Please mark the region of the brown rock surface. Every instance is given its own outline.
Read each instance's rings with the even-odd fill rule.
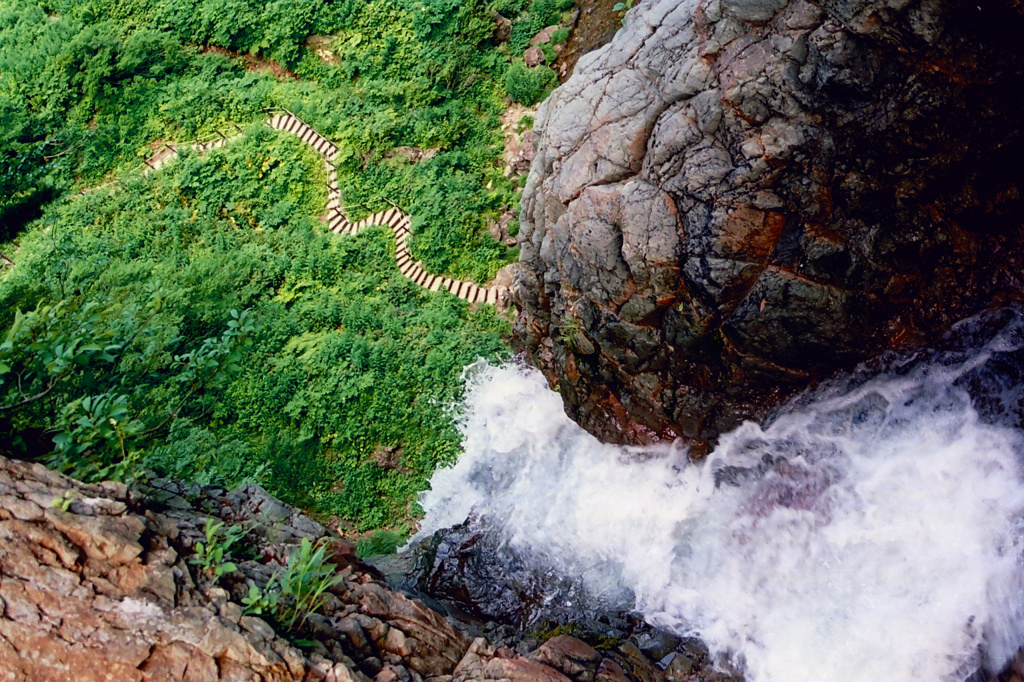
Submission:
[[[570,680],[556,670],[539,662],[516,655],[509,651],[497,650],[487,645],[486,640],[480,638],[474,641],[466,655],[454,672],[452,682],[464,682],[489,680],[505,682],[570,682]]]
[[[511,38],[512,28],[512,22],[499,14],[495,13],[494,18],[495,23],[494,38],[495,42],[500,43],[506,42]]]
[[[530,39],[529,44],[532,46],[538,46],[550,42],[552,35],[562,26],[558,25],[553,25],[544,28]]]
[[[16,682],[115,680],[121,681],[196,680],[300,680],[306,673],[301,654],[268,630],[263,635],[244,630],[199,598],[185,562],[166,537],[152,533],[152,522],[127,510],[127,490],[118,484],[83,485],[35,465],[0,459],[0,660],[0,680]],[[61,506],[66,499],[72,500],[65,511]]]
[[[537,113],[535,108],[514,103],[506,110],[501,119],[501,127],[505,142],[503,155],[504,169],[504,176],[509,177],[528,172],[533,158],[533,145],[534,137],[530,126],[521,126],[522,118],[529,116],[531,118]]]
[[[635,647],[624,641],[615,652],[600,654],[579,639],[557,636],[529,655],[469,638],[445,617],[420,601],[386,587],[375,569],[357,560],[351,543],[328,533],[321,525],[251,484],[233,492],[154,479],[129,488],[117,483],[86,485],[36,465],[0,457],[0,682],[236,682],[467,682],[474,680],[533,682],[592,682],[597,679],[661,682],[665,679]],[[253,584],[262,588],[304,539],[325,544],[341,581],[327,593],[327,602],[293,632],[246,611],[242,601]],[[231,550],[236,569],[216,578],[190,561],[210,519],[246,529],[245,550]],[[313,642],[301,649],[289,642],[290,636]]]
[[[530,67],[535,67],[545,63],[545,56],[543,51],[538,47],[529,47],[524,53],[524,60],[526,65]]]
[[[356,561],[351,543],[329,536],[323,527],[251,485],[233,493],[157,481],[129,490],[119,484],[85,485],[33,464],[0,458],[0,678],[1,682],[188,681],[367,681],[386,669],[403,682],[452,673],[470,642],[438,613],[377,583],[372,570]],[[266,621],[245,613],[240,602],[251,584],[263,585],[303,538],[326,541],[343,578],[321,610],[310,617],[299,634],[319,643],[310,654],[295,648]],[[238,570],[215,581],[187,561],[211,516],[248,529],[247,541],[255,544],[261,560],[238,562]]]
[[[621,25],[620,12],[613,9],[619,0],[577,0],[569,24],[571,31],[567,42],[562,47],[554,67],[562,80],[571,75],[576,63],[581,57],[595,49],[610,42]]]
[[[534,157],[522,202],[521,259],[513,297],[521,311],[515,326],[518,343],[561,391],[571,417],[604,440],[642,442],[683,437],[699,446],[822,377],[884,350],[928,342],[957,321],[1001,297],[1020,298],[1024,260],[1024,99],[1024,18],[1011,3],[915,0],[893,3],[880,0],[645,0],[627,14],[625,26],[608,45],[581,58],[572,77],[542,104],[536,115]]]

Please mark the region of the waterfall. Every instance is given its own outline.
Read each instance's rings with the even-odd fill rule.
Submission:
[[[566,417],[559,397],[536,370],[514,363],[498,367],[480,363],[466,369],[467,393],[459,415],[464,451],[456,466],[436,472],[421,502],[426,514],[419,538],[474,517],[483,518],[514,554],[575,583],[596,605],[637,610],[649,622],[681,635],[698,635],[716,655],[742,670],[749,682],[961,681],[980,668],[999,670],[1024,642],[1024,458],[1020,413],[1024,400],[1024,318],[1014,310],[960,324],[940,350],[885,358],[792,401],[763,425],[748,422],[724,436],[704,462],[691,462],[682,446],[631,448],[601,444]]]

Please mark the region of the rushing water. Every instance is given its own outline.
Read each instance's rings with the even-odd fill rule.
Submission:
[[[479,364],[467,369],[468,392],[461,418],[465,452],[455,467],[437,472],[423,501],[426,517],[420,537],[463,521],[471,514],[486,518],[517,555],[576,581],[594,602],[612,608],[634,608],[653,624],[704,639],[714,653],[742,668],[749,682],[961,681],[980,667],[999,670],[1024,640],[1024,523],[1024,441],[1020,430],[1024,324],[1017,313],[1005,313],[996,320],[965,322],[943,351],[886,361],[794,401],[763,428],[750,422],[727,434],[704,463],[692,464],[681,447],[625,448],[600,444],[566,417],[560,400],[536,371],[516,364],[498,367]]]

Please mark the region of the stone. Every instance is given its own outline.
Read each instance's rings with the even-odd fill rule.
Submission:
[[[682,654],[674,654],[665,667],[664,671],[669,682],[682,682],[691,679],[691,673],[693,672],[695,664],[694,660]]]
[[[615,657],[624,675],[631,680],[641,680],[645,682],[667,682],[664,673],[656,667],[652,663],[636,646],[629,642],[625,642],[618,647]]]
[[[452,682],[488,681],[503,682],[571,682],[568,678],[552,668],[535,661],[514,654],[511,658],[502,658],[494,648],[488,646],[484,638],[477,638],[473,643],[453,673]]]
[[[531,659],[537,661],[557,670],[575,680],[582,678],[592,680],[598,663],[601,659],[601,655],[589,645],[573,637],[565,635],[560,635],[551,639],[529,655]]]
[[[388,627],[400,629],[404,638],[414,639],[417,644],[406,643],[412,650],[408,662],[409,667],[424,676],[448,674],[460,660],[470,644],[468,638],[446,621],[441,615],[427,607],[422,603],[371,582],[352,589],[352,596],[359,600],[361,612],[387,623]],[[371,639],[385,641],[388,632],[381,628],[374,628],[369,632]]]
[[[501,126],[505,142],[503,160],[505,165],[504,174],[507,178],[528,172],[534,155],[534,135],[530,126],[524,125],[524,117],[532,117],[535,113],[535,108],[512,103],[501,117]],[[496,235],[495,239],[501,239],[501,235]],[[510,218],[515,217],[510,214]]]
[[[545,63],[546,59],[543,51],[537,47],[529,47],[524,53],[524,62],[529,67],[536,67]]]
[[[787,0],[723,0],[722,5],[727,14],[740,21],[754,23],[761,23],[766,22],[787,5]]]
[[[560,27],[560,25],[553,25],[544,28],[530,39],[530,46],[539,46],[550,42],[552,36]]]
[[[333,536],[321,525],[252,484],[234,492],[161,481],[158,488],[190,503],[188,509],[165,505],[166,495],[151,497],[155,482],[129,489],[115,485],[87,486],[37,465],[0,458],[0,681],[27,682],[68,679],[69,670],[76,682],[237,682],[262,680],[266,682],[466,682],[473,680],[520,682],[591,682],[596,679],[621,679],[627,682],[662,682],[640,652],[624,643],[620,650],[603,655],[579,639],[562,635],[541,645],[506,626],[490,628],[493,635],[511,638],[499,647],[481,638],[472,641],[455,623],[420,600],[390,589],[375,569],[357,560],[350,542]],[[293,633],[272,624],[273,614],[246,614],[241,602],[252,584],[262,589],[304,539],[326,543],[342,583],[329,590],[324,606],[299,621]],[[203,540],[210,517],[248,528],[246,553],[261,559],[237,561],[237,570],[215,579],[189,562],[196,542]],[[82,506],[32,512],[33,500],[83,500]],[[592,623],[604,634],[628,625],[617,616]],[[479,586],[495,592],[496,582],[485,575]],[[301,650],[285,636],[308,640]],[[146,508],[148,499],[162,511]]]
[[[536,111],[529,176],[521,200],[520,260],[513,285],[515,343],[562,393],[570,416],[603,440],[635,444],[684,438],[696,455],[743,419],[759,419],[772,407],[809,385],[881,352],[927,343],[996,298],[1020,299],[1024,285],[1024,142],[1024,44],[1019,39],[1022,3],[997,0],[980,12],[949,0],[895,4],[880,0],[715,0],[646,0],[634,7],[610,43],[579,58],[573,73]]]
[[[320,524],[269,496],[261,487],[249,485],[241,495],[212,488],[188,490],[170,480],[130,490],[115,484],[87,486],[37,465],[0,458],[0,680],[18,682],[66,678],[71,669],[77,682],[121,681],[136,682],[182,680],[198,682],[333,680],[340,682],[370,682],[357,667],[388,671],[403,682],[423,678],[409,666],[431,673],[450,674],[470,643],[439,614],[377,584],[371,568],[358,563],[350,542],[330,537]],[[327,542],[342,577],[359,580],[360,593],[344,589],[330,595],[321,613],[313,614],[300,626],[302,637],[318,636],[314,653],[305,654],[280,636],[266,620],[245,613],[239,599],[248,593],[248,584],[265,585],[275,570],[280,570],[302,538]],[[218,584],[187,562],[196,541],[203,540],[208,508],[218,511],[227,523],[245,525],[258,544],[256,555],[277,558],[271,567],[245,560]],[[392,622],[355,612],[367,594],[373,594],[373,612],[392,618]],[[33,511],[34,500],[74,499],[66,511],[54,506]],[[365,625],[380,639],[380,646],[367,640]],[[383,669],[377,656],[383,651],[391,660]],[[166,513],[143,508],[148,501]]]
[[[510,40],[512,32],[512,22],[508,19],[498,13],[494,13],[494,20],[495,24],[494,33],[494,39],[496,43],[502,43],[507,42]]]
[[[629,679],[622,667],[613,659],[607,658],[602,660],[595,677],[595,682],[627,682]]]

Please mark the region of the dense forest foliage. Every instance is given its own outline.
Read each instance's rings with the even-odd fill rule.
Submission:
[[[488,219],[515,204],[514,186],[496,163],[502,142],[497,123],[509,91],[535,100],[555,82],[549,68],[528,69],[509,57],[514,48],[494,44],[494,10],[483,0],[338,0],[242,1],[54,0],[51,6],[8,0],[0,3],[0,114],[4,123],[0,138],[0,216],[6,224],[69,186],[94,184],[113,169],[137,165],[150,151],[149,143],[158,139],[185,140],[262,118],[264,107],[284,105],[340,146],[339,181],[354,219],[386,206],[384,198],[403,206],[416,220],[412,250],[433,271],[485,281],[515,255],[483,230]],[[556,21],[570,0],[534,0],[528,8],[520,0],[502,3],[501,11],[522,14],[513,24],[513,43],[519,29]],[[292,70],[295,78],[281,78],[245,70],[208,46],[265,56]],[[309,34],[332,34],[325,44],[326,60],[304,45]],[[419,164],[396,152],[406,147],[427,151],[433,156]]]
[[[391,233],[379,227],[353,238],[333,236],[318,219],[326,198],[323,162],[297,139],[262,126],[266,108],[285,105],[339,145],[338,180],[353,219],[395,201],[414,217],[412,251],[434,271],[485,281],[516,255],[486,231],[486,221],[516,206],[516,179],[502,176],[499,118],[510,98],[537,100],[555,79],[521,67],[522,36],[559,20],[568,0],[365,0],[51,0],[0,0],[0,250],[17,263],[0,270],[0,439],[14,455],[39,456],[81,477],[130,479],[144,470],[222,485],[255,478],[292,503],[369,528],[400,524],[414,512],[414,498],[436,466],[457,456],[458,438],[449,409],[459,394],[462,367],[478,358],[504,356],[508,322],[487,306],[474,310],[451,295],[424,291],[399,275]],[[228,130],[244,132],[235,142],[206,155],[189,154],[146,178],[136,171],[158,140],[192,140]],[[501,44],[494,37],[496,11],[512,20],[512,41]],[[401,148],[430,151],[414,163]],[[231,53],[256,55],[246,63]]]

